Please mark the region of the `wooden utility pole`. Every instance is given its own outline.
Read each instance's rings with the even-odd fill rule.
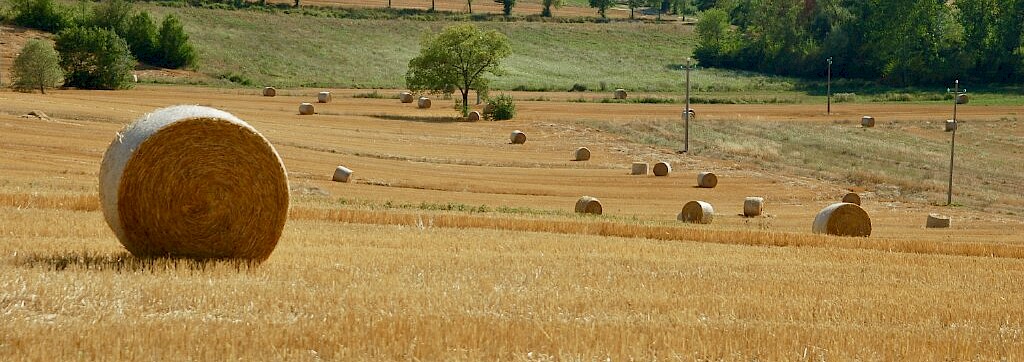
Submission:
[[[959,90],[959,80],[955,80],[955,84],[951,93],[953,93],[953,123],[954,125],[951,134],[951,143],[950,158],[948,183],[947,202],[947,206],[952,206],[952,200],[953,174],[954,166],[955,136],[959,127],[957,119],[957,107],[961,95],[967,94],[967,89]],[[948,88],[946,92],[950,92]]]

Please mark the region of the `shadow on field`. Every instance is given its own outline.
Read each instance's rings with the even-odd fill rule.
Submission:
[[[371,115],[370,117],[381,119],[389,120],[406,121],[426,123],[445,123],[468,122],[464,118],[460,117],[423,116],[409,116],[385,114],[380,114],[376,115]]]
[[[136,257],[127,252],[123,252],[111,254],[98,254],[69,252],[64,254],[48,255],[33,255],[15,256],[14,264],[30,268],[43,268],[58,271],[63,271],[69,269],[79,271],[85,270],[102,271],[127,271],[131,272],[144,271],[175,270],[181,269],[188,270],[204,270],[216,267],[227,267],[242,271],[259,264],[253,262],[221,259],[197,259],[164,257],[156,258],[142,258]]]

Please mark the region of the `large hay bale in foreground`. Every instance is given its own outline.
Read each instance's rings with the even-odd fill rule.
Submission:
[[[418,100],[417,107],[421,109],[429,109],[431,106],[431,100],[427,97],[420,97]]]
[[[812,227],[812,232],[818,234],[824,234],[840,236],[854,236],[865,237],[870,236],[872,228],[869,215],[858,205],[850,203],[837,203],[826,207],[819,212],[815,218]]]
[[[677,218],[680,221],[691,223],[708,224],[712,223],[714,215],[714,210],[711,204],[703,201],[691,201],[686,203]]]
[[[658,162],[653,166],[652,171],[655,176],[668,176],[671,172],[671,165],[667,162]]]
[[[966,94],[958,94],[956,98],[956,103],[959,104],[967,104],[969,101],[969,96]]]
[[[614,98],[617,99],[626,99],[627,97],[627,92],[623,89],[619,88],[614,91]]]
[[[590,159],[591,157],[591,153],[589,149],[585,147],[578,147],[574,152],[574,160],[577,161],[586,161]]]
[[[853,203],[851,204],[861,205],[861,199],[860,195],[854,192],[849,192],[842,197],[841,201],[844,203]]]
[[[760,216],[763,212],[764,198],[760,197],[746,197],[744,200],[743,215],[747,217],[751,217]]]
[[[575,203],[575,212],[578,213],[592,214],[601,215],[603,211],[602,205],[598,199],[590,196],[583,196]]]
[[[353,171],[343,166],[337,166],[332,178],[332,181],[348,183],[353,172]]]
[[[526,134],[519,130],[515,130],[511,132],[510,136],[510,140],[512,144],[524,144],[526,141]]]
[[[714,173],[710,172],[700,172],[697,176],[697,183],[698,187],[703,188],[713,188],[717,186],[718,181],[717,177]]]
[[[631,168],[631,175],[647,175],[648,171],[648,164],[645,162],[633,162]]]
[[[268,97],[275,97],[276,95],[276,89],[273,87],[264,87],[263,92],[263,96]]]
[[[479,121],[483,118],[482,117],[481,113],[478,111],[473,111],[468,113],[470,114],[467,116],[467,120],[472,121]]]
[[[99,193],[106,221],[127,250],[138,257],[238,258],[259,261],[265,260],[275,248],[286,221],[289,204],[288,175],[276,150],[256,129],[229,113],[202,106],[175,106],[157,110],[140,118],[119,132],[104,154],[99,176]]]
[[[928,215],[926,223],[926,228],[949,228],[951,225],[951,217],[932,213]]]
[[[329,103],[332,99],[332,97],[331,92],[325,91],[321,91],[323,92],[319,92],[317,97],[318,103]]]
[[[414,101],[414,97],[412,93],[408,92],[402,92],[399,94],[399,98],[402,104],[403,103],[411,103]]]
[[[871,116],[863,116],[861,120],[861,125],[866,128],[870,128],[875,126],[875,119]]]
[[[302,115],[310,115],[314,114],[314,108],[313,104],[309,103],[301,103],[299,107],[299,114]]]
[[[951,132],[957,129],[958,125],[958,122],[954,120],[946,120],[945,122],[944,131],[947,132]]]

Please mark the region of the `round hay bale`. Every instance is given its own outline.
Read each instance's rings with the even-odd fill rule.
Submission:
[[[286,222],[289,205],[289,191],[287,173],[277,151],[257,130],[229,113],[212,108],[197,106],[175,106],[157,110],[140,118],[120,131],[104,154],[99,176],[99,192],[105,220],[127,250],[138,257],[185,257],[199,259],[236,258],[263,262],[274,250]]]
[[[627,92],[623,89],[619,88],[614,91],[614,98],[617,99],[626,99],[627,97]]]
[[[263,92],[263,96],[268,97],[275,97],[276,95],[276,89],[273,87],[264,87]]]
[[[875,126],[875,119],[871,116],[863,116],[861,120],[861,125],[866,128],[870,128]]]
[[[812,227],[812,232],[818,234],[823,234],[841,236],[854,236],[865,237],[870,236],[871,230],[871,221],[869,216],[859,205],[850,203],[836,203],[822,209],[815,218]]]
[[[139,78],[137,74],[133,74],[132,77],[134,83],[138,83],[139,82]]]
[[[946,120],[945,123],[944,131],[947,132],[951,132],[957,129],[958,125],[958,122],[954,120]]]
[[[746,197],[744,200],[743,215],[747,217],[751,217],[760,216],[763,211],[764,198],[760,197]]]
[[[585,147],[580,147],[575,150],[574,155],[574,160],[577,161],[586,161],[590,159],[591,155],[591,153],[589,149]]]
[[[717,177],[714,173],[710,172],[700,172],[697,176],[697,183],[698,187],[703,188],[712,188],[716,187],[718,182]]]
[[[849,192],[842,197],[841,201],[844,203],[853,203],[851,204],[861,205],[861,199],[860,195],[854,192]]]
[[[402,103],[412,103],[414,100],[414,96],[409,92],[402,92],[399,94],[399,98],[401,102]]]
[[[332,99],[331,93],[327,91],[323,91],[318,93],[318,98],[317,96],[318,103],[329,103]]]
[[[695,110],[693,110],[692,108],[687,110],[691,119],[694,119],[696,116]],[[682,116],[683,119],[686,119],[686,114],[687,112],[683,112],[681,116]]]
[[[668,176],[671,172],[671,165],[666,162],[658,162],[653,166],[652,171],[655,176]]]
[[[431,100],[427,97],[420,97],[418,100],[417,107],[421,109],[429,109],[431,106]]]
[[[598,199],[590,196],[583,196],[575,203],[575,212],[577,213],[592,214],[601,215],[603,211],[601,203]]]
[[[310,115],[314,114],[314,108],[313,104],[309,103],[301,103],[299,107],[299,114],[302,115]]]
[[[691,201],[686,203],[677,218],[680,221],[691,223],[708,224],[712,223],[714,215],[714,210],[711,204],[703,201]]]
[[[343,166],[338,166],[333,174],[332,181],[348,183],[353,172],[353,171]]]
[[[648,171],[648,164],[645,162],[633,162],[631,168],[631,175],[647,175]]]
[[[928,215],[926,223],[926,228],[949,228],[951,225],[951,217],[932,213]]]
[[[478,111],[474,111],[470,112],[467,118],[470,121],[479,121],[483,118],[482,117],[481,113]]]
[[[969,101],[969,96],[966,94],[958,94],[956,98],[956,103],[959,104],[967,104]]]
[[[526,134],[519,130],[515,130],[511,132],[510,136],[510,140],[512,144],[524,144],[526,141]]]

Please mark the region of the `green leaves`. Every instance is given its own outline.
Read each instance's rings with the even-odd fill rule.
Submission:
[[[59,56],[51,45],[45,41],[33,39],[27,42],[12,64],[13,88],[22,91],[27,91],[38,89],[45,94],[45,88],[51,88],[59,85],[63,77],[63,73],[59,66]]]

